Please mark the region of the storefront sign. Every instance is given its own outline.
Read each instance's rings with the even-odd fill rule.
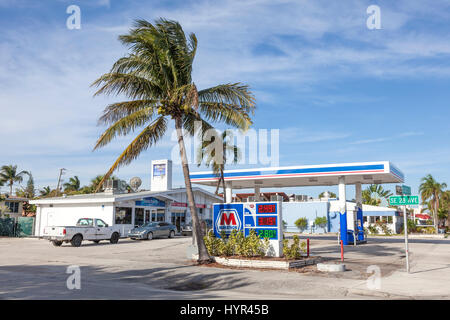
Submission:
[[[135,201],[135,206],[146,206],[161,207],[165,207],[165,202],[160,200],[153,197],[148,197],[141,200]]]
[[[187,203],[175,202],[174,202],[170,205],[173,207],[186,207],[188,206]],[[196,204],[196,207],[199,208],[206,208],[206,205],[204,204]]]

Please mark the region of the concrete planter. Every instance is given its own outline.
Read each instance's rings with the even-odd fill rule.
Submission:
[[[317,269],[318,271],[327,272],[344,272],[345,270],[345,264],[330,264],[318,263],[317,265]]]
[[[319,257],[311,257],[307,259],[301,260],[287,261],[267,259],[243,259],[220,257],[211,257],[215,262],[225,266],[236,267],[256,268],[269,269],[282,269],[287,270],[293,268],[298,268],[310,265],[316,265],[320,259]],[[192,258],[197,259],[199,255],[193,255]]]

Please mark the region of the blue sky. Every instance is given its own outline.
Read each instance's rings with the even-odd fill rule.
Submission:
[[[151,20],[162,17],[179,21],[186,32],[194,32],[198,39],[198,49],[194,67],[194,80],[199,88],[230,82],[242,82],[250,85],[257,99],[257,111],[254,119],[255,129],[280,129],[280,166],[295,165],[390,160],[406,174],[406,182],[416,193],[421,177],[430,173],[438,180],[450,183],[449,112],[450,89],[450,1],[437,0],[431,5],[423,1],[304,1],[300,0],[203,1],[44,0],[40,1],[0,0],[0,98],[2,137],[0,141],[0,164],[16,164],[22,169],[31,171],[39,188],[48,185],[55,187],[59,168],[68,168],[65,179],[77,174],[84,185],[94,176],[105,172],[132,137],[121,139],[100,151],[92,152],[93,145],[104,128],[96,126],[96,121],[106,105],[122,98],[93,97],[92,82],[111,67],[114,61],[126,54],[127,50],[117,40],[118,35],[126,33],[136,18]],[[169,135],[156,147],[148,150],[135,162],[116,173],[118,177],[128,180],[133,176],[140,176],[144,180],[143,188],[149,188],[150,160],[170,157],[174,144]],[[369,30],[366,26],[367,6],[377,4],[381,10],[381,30]],[[67,8],[72,3],[81,8],[81,30],[66,29]],[[183,182],[180,167],[174,166],[174,186],[181,186]],[[316,196],[322,188],[284,190]],[[205,169],[192,166],[192,171]]]

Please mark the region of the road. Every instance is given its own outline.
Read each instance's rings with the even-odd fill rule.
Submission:
[[[410,240],[411,274],[404,272],[404,255],[402,238],[372,238],[367,245],[345,248],[345,261],[348,271],[337,274],[318,273],[313,266],[296,271],[278,271],[235,269],[196,265],[187,259],[186,252],[192,238],[178,237],[173,239],[156,239],[149,241],[135,241],[122,239],[115,246],[103,241],[99,245],[88,242],[77,248],[65,244],[61,247],[53,247],[48,241],[34,238],[0,238],[0,299],[379,299],[430,298],[435,299],[450,298],[450,240]],[[311,237],[311,252],[332,263],[339,260],[340,252],[334,236]],[[69,290],[66,283],[71,274],[66,273],[68,266],[79,266],[81,289]],[[380,287],[373,288],[373,275],[366,272],[369,266],[378,266],[381,272]]]

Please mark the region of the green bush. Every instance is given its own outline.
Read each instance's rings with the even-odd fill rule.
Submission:
[[[392,233],[389,228],[387,224],[386,220],[382,220],[384,221],[377,221],[376,224],[378,226],[381,228],[383,234],[387,235],[391,235]]]
[[[378,230],[376,226],[374,225],[369,225],[368,228],[369,233],[372,234],[378,234]]]
[[[315,222],[314,220],[315,225],[323,229],[325,233],[327,230],[326,231],[327,224],[327,220],[326,216],[322,216],[324,217],[316,217]]]
[[[293,242],[291,246],[289,246],[289,241],[286,239],[283,240],[283,256],[287,259],[298,259],[300,258],[302,253],[306,253],[306,242],[304,242],[300,243],[300,239],[297,235],[293,235]]]
[[[205,244],[209,254],[213,256],[229,256],[236,255],[246,257],[261,256],[261,257],[265,256],[268,249],[269,249],[270,243],[268,238],[261,239],[254,230],[250,230],[249,236],[245,237],[242,231],[233,230],[227,239],[225,232],[221,232],[221,238],[216,238],[212,230],[204,238]]]
[[[308,221],[307,218],[303,217],[298,219],[294,222],[294,223],[299,230],[301,232],[302,232],[307,229],[308,225]]]

